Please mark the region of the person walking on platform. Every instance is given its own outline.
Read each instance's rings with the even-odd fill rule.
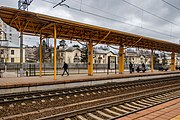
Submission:
[[[133,72],[132,67],[133,69],[133,65],[130,61],[129,64],[129,70],[131,74]]]
[[[65,74],[66,71],[67,75],[68,77],[69,75],[69,74],[67,70],[68,70],[68,64],[64,62],[63,68],[64,70],[62,76]]]

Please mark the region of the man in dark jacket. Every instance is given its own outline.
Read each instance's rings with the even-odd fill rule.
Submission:
[[[69,74],[67,70],[68,68],[68,64],[64,62],[63,68],[64,70],[62,76],[65,74],[65,71],[69,77]]]
[[[131,74],[133,71],[133,65],[130,61],[129,64],[129,70]]]

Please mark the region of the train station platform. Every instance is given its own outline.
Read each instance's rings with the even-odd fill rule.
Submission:
[[[143,79],[163,77],[167,77],[176,75],[180,75],[180,71],[172,71],[162,72],[159,71],[149,72],[151,71],[143,73],[134,73],[130,74],[129,72],[125,72],[122,74],[108,74],[110,75],[104,74],[94,74],[93,76],[89,76],[84,74],[79,74],[67,76],[63,76],[59,75],[57,76],[57,80],[53,80],[53,76],[48,76],[38,77],[40,76],[32,77],[26,77],[8,78],[0,78],[0,94],[6,94],[11,93],[24,92],[41,90],[45,90],[60,89],[76,87],[84,86],[88,86],[106,83],[110,82],[123,82],[136,80]]]
[[[128,115],[118,119],[116,120],[180,120],[180,98],[177,98],[177,99],[161,104],[154,107],[149,108],[132,114]]]

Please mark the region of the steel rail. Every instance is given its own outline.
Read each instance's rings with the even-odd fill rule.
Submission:
[[[161,91],[161,87],[160,89],[156,89],[155,92],[151,93],[151,92],[147,94],[143,95],[145,94],[142,93],[146,91],[142,91],[137,94],[141,94],[139,96],[135,96],[130,98],[127,98],[117,101],[103,104],[94,106],[92,107],[85,108],[73,111],[64,113],[62,114],[58,114],[54,115],[41,118],[37,119],[38,120],[45,120],[56,119],[60,120],[62,119],[75,117],[75,116],[93,112],[107,108],[108,108],[122,104],[128,103],[139,100],[146,98],[147,98],[163,94],[168,93],[175,91],[179,91],[180,94],[180,87],[178,86],[174,88],[170,87],[169,89],[164,89],[166,90]],[[173,97],[158,103],[154,103],[146,107],[139,110],[134,111],[130,112],[127,113],[122,115],[116,116],[112,118],[108,119],[111,120],[116,119],[123,116],[134,113],[135,112],[145,109],[146,109],[153,106],[164,103],[165,102],[169,101],[173,99],[179,98],[180,96],[180,95],[176,95]],[[158,90],[160,91],[157,91]]]
[[[180,80],[180,76],[176,76],[174,77],[170,77],[150,79],[134,81],[129,81],[121,83],[104,84],[102,85],[93,86],[83,87],[68,89],[61,90],[45,91],[40,91],[28,93],[14,94],[5,95],[0,96],[0,104],[11,103],[20,101],[31,100],[39,99],[44,98],[67,95],[75,94],[79,94],[85,92],[93,92],[99,90],[104,90],[118,88],[131,88],[131,86],[135,86],[137,85],[141,86],[145,84],[159,83],[163,83],[165,81]],[[69,92],[70,91],[72,92]]]

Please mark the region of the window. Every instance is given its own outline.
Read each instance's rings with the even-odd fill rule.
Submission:
[[[9,35],[10,36],[12,36],[11,32]]]
[[[61,56],[63,56],[63,53],[61,53]]]
[[[74,58],[74,63],[78,63],[79,62],[79,58]]]
[[[11,50],[11,55],[14,55],[14,50]]]
[[[14,62],[14,58],[11,58],[11,62],[13,63]]]
[[[60,63],[63,63],[63,59],[61,57],[60,59]]]

